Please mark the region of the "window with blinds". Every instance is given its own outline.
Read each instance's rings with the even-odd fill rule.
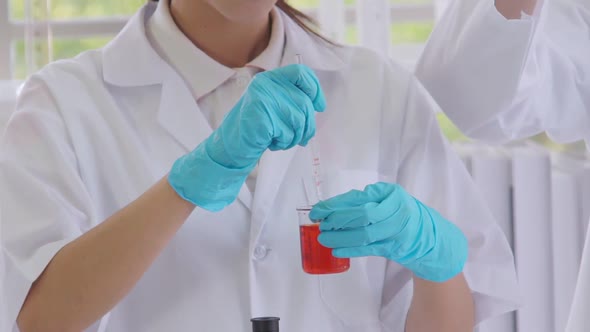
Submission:
[[[319,0],[311,10],[315,14],[324,34],[337,41],[352,44],[358,44],[372,49],[382,54],[391,56],[409,66],[413,66],[434,26],[435,16],[435,7],[432,0]]]
[[[72,57],[83,51],[102,47],[123,27],[127,20],[146,0],[0,0],[0,80],[22,80],[49,62],[59,59]],[[340,43],[366,46],[392,58],[412,68],[418,58],[439,14],[449,0],[289,0],[290,3],[316,20],[325,36]],[[440,113],[441,126],[450,139],[463,139],[463,135]]]

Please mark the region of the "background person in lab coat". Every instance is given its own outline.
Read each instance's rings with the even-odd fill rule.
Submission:
[[[175,0],[146,4],[106,48],[50,65],[28,80],[0,145],[0,201],[1,243],[7,266],[3,283],[9,305],[1,314],[2,330],[40,331],[194,331],[195,327],[215,331],[246,331],[252,316],[279,315],[284,331],[472,331],[474,323],[516,308],[517,296],[513,259],[504,236],[481,201],[463,165],[443,139],[435,119],[436,104],[411,74],[366,49],[331,46],[299,22],[301,16],[281,2],[270,0]],[[301,179],[311,176],[310,151],[303,147],[314,134],[321,151],[325,200],[313,207],[311,217],[324,219],[319,240],[339,256],[356,257],[347,273],[316,277],[301,270],[296,206],[306,201]],[[293,65],[295,54],[301,54],[307,66]]]
[[[590,2],[585,0],[496,0],[492,0],[469,1],[458,0],[453,2],[433,33],[417,69],[418,77],[449,117],[467,136],[490,142],[501,143],[524,138],[543,132],[556,141],[567,143],[584,139],[588,145],[590,141]],[[590,233],[588,233],[567,331],[578,332],[590,330],[590,241]]]

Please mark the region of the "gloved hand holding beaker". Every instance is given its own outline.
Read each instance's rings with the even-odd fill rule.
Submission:
[[[461,272],[468,256],[468,244],[465,236],[459,228],[444,218],[437,212],[413,197],[398,185],[383,182],[367,186],[363,191],[354,190],[321,202],[315,205],[310,214],[312,220],[321,220],[320,227],[321,233],[317,239],[324,247],[333,248],[333,256],[340,257],[381,256],[396,262],[412,271],[415,275],[423,279],[436,282],[447,281]]]

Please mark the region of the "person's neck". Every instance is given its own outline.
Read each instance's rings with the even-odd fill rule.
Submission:
[[[537,6],[537,2],[541,2],[536,0],[495,0],[495,4],[497,9],[505,18],[510,19],[520,19],[523,12],[529,15],[533,15]]]
[[[186,1],[176,0],[171,2],[170,9],[172,17],[179,28],[196,46],[216,61],[230,68],[239,68],[244,66],[259,55],[268,45],[271,33],[271,20],[269,15],[263,20],[244,23],[232,21],[225,17],[214,8],[210,6],[204,1]]]

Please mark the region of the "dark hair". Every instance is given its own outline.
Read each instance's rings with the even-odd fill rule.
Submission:
[[[296,9],[287,3],[286,0],[277,0],[276,6],[280,9],[299,26],[307,32],[332,45],[336,45],[335,43],[322,35],[317,31],[318,26],[316,22],[310,17],[302,12]],[[150,1],[158,2],[158,0],[152,0]]]

